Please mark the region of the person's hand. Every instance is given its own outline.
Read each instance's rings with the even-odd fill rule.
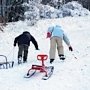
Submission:
[[[36,50],[40,50],[38,47]]]
[[[17,44],[14,44],[14,48],[16,45]]]
[[[47,32],[47,38],[50,38],[51,37],[51,33],[49,32]]]
[[[70,45],[69,47],[69,51],[73,51],[73,49]]]

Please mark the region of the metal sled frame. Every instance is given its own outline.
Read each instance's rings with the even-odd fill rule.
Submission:
[[[12,66],[13,67],[14,64],[14,61],[11,61],[11,62],[7,61],[7,57],[5,55],[0,55],[0,57],[4,57],[5,58],[5,61],[2,62],[0,62],[0,69],[2,65],[4,69],[6,65],[6,69],[8,69],[8,67],[11,67]],[[10,63],[12,63],[10,64]],[[11,64],[13,64],[11,65]]]
[[[47,77],[46,65],[45,67],[44,61],[47,60],[48,56],[48,55],[43,54],[39,54],[38,56],[37,54],[37,59],[43,63],[40,65],[32,65],[31,69],[29,69],[27,75],[29,75],[29,72],[32,70],[43,72],[44,72]]]

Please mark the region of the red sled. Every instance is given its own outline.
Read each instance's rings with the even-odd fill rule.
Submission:
[[[41,73],[45,73],[45,77],[44,75],[45,78],[42,79],[46,79],[46,76],[48,79],[51,75],[53,71],[54,67],[52,66],[45,66],[44,61],[47,60],[48,56],[49,55],[44,54],[41,54],[37,55],[37,60],[41,61],[41,65],[32,65],[32,67],[28,70],[27,74],[28,75],[24,77],[28,78],[34,75],[36,71],[39,71]]]

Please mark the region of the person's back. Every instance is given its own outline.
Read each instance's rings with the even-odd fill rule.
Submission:
[[[24,44],[29,45],[30,41],[29,37],[27,35],[23,34],[19,36],[21,37],[18,38],[18,45]]]
[[[52,32],[52,36],[51,37],[55,36],[59,37],[63,39],[63,33],[64,33],[61,27],[62,26],[55,25],[57,26],[53,27]]]
[[[23,32],[22,34],[15,38],[14,42],[15,44],[18,43],[18,45],[23,45],[24,44],[29,46],[30,44],[31,34],[30,36],[29,32]]]
[[[62,28],[60,27],[62,26],[57,25],[56,26],[50,27],[48,29],[47,38],[58,37],[63,40],[64,40],[64,41],[69,47],[70,43],[70,42],[67,36],[64,32]],[[50,37],[49,35],[50,33]]]

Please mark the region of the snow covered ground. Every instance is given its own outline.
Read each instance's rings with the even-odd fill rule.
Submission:
[[[30,27],[26,22],[22,22],[20,21],[16,23],[9,23],[4,29],[4,33],[0,32],[0,55],[4,55],[7,56],[8,61],[10,61],[14,60],[15,64],[13,68],[5,69],[0,69],[0,90],[90,90],[90,48],[90,16],[86,17],[68,17],[60,19],[52,19],[42,20],[38,21],[36,25],[34,27]],[[64,42],[64,46],[66,59],[65,62],[60,61],[58,56],[56,52],[56,60],[53,62],[54,70],[53,74],[51,78],[47,80],[43,80],[41,79],[44,74],[37,74],[33,77],[28,79],[24,78],[24,76],[27,72],[30,67],[31,69],[31,65],[34,64],[40,64],[36,57],[38,54],[42,54],[43,53],[48,55],[49,53],[49,42],[50,40],[46,38],[46,36],[47,28],[53,24],[60,24],[64,30],[67,34],[71,42],[72,48],[73,46],[74,51],[72,52],[69,51],[68,48]],[[36,51],[32,43],[31,42],[31,46],[29,48],[28,63],[23,64],[18,66],[17,63],[17,55],[18,47],[13,47],[13,42],[15,37],[22,33],[24,31],[30,31],[30,32],[36,39],[38,41],[39,47],[40,50]],[[48,66],[50,65],[49,60],[49,59],[44,63]]]

